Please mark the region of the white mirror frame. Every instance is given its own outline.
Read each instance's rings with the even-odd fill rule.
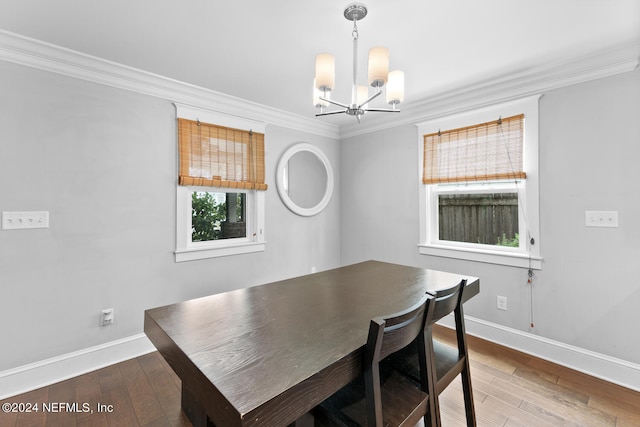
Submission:
[[[300,216],[311,216],[316,215],[322,211],[328,204],[332,196],[334,187],[334,179],[332,167],[326,155],[320,149],[313,145],[308,143],[297,143],[285,150],[280,159],[277,166],[276,179],[276,186],[281,199],[288,209]],[[297,205],[289,196],[284,186],[285,170],[287,164],[294,154],[305,151],[315,154],[325,167],[327,178],[325,192],[322,198],[318,204],[310,208],[304,208]]]

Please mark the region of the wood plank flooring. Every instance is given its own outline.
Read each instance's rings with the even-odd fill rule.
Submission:
[[[468,335],[474,402],[478,426],[533,427],[556,426],[581,426],[640,427],[640,393],[493,343],[473,337]],[[440,397],[443,426],[466,426],[461,381],[458,377]],[[437,338],[454,343],[453,331],[438,326]]]
[[[57,426],[64,427],[85,426],[89,427],[110,426],[136,427],[141,426],[153,427],[168,426],[192,426],[180,409],[181,382],[158,353],[154,352],[149,354],[132,359],[46,387],[1,401],[0,404],[39,404],[38,412],[24,413],[8,413],[0,412],[0,426],[32,427]],[[62,409],[58,412],[44,412],[43,403],[50,405],[57,402],[64,403],[77,403],[78,408],[51,408]],[[83,404],[88,404],[88,412],[83,412],[85,408]],[[103,405],[100,412],[97,404]]]
[[[585,426],[640,427],[640,393],[636,392],[474,337],[469,337],[472,379],[478,426],[531,427],[566,426]],[[29,405],[37,403],[39,412],[0,413],[0,427],[76,426],[125,426],[129,427],[192,426],[180,409],[180,381],[158,353],[154,352],[46,387],[4,400],[0,404]],[[447,427],[466,426],[461,384],[458,377],[440,397],[443,425]],[[453,340],[452,334],[446,328],[437,328],[436,337],[445,340]],[[43,404],[49,405],[48,412],[43,411]]]

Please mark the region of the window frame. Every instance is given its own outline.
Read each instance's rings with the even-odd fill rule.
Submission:
[[[538,109],[540,94],[518,100],[507,102],[437,118],[418,124],[419,164],[419,198],[420,220],[418,249],[420,254],[536,269],[541,269],[542,259],[540,252],[539,220],[538,125],[539,116]],[[455,184],[422,184],[422,175],[424,156],[423,135],[495,120],[500,116],[505,117],[525,113],[524,146],[524,168],[526,179],[518,180],[520,248],[516,248],[439,240],[438,222],[438,195],[455,192],[465,194],[489,191],[493,188],[502,192],[515,187],[515,182],[499,181],[484,181]]]
[[[265,195],[263,191],[210,187],[177,186],[177,247],[175,253],[177,262],[265,251],[266,243],[264,239],[264,213]],[[203,242],[191,242],[192,230],[192,192],[241,192],[246,193],[246,225],[247,236],[243,238],[222,239]]]
[[[444,240],[439,239],[439,196],[451,194],[471,194],[494,193],[518,193],[520,208],[520,200],[526,198],[526,181],[519,179],[517,184],[513,181],[478,181],[466,183],[448,184],[435,184],[429,185],[427,197],[428,200],[427,205],[430,211],[427,215],[435,220],[429,222],[429,228],[428,232],[434,245],[439,246],[450,246],[463,249],[481,249],[487,251],[494,251],[518,254],[522,254],[526,253],[526,244],[525,239],[521,239],[519,247],[517,248],[494,245]],[[518,230],[519,236],[526,236],[526,230],[525,221],[521,221],[519,212]]]
[[[175,261],[180,262],[266,251],[265,231],[265,191],[260,190],[220,187],[180,186],[176,178],[176,240]],[[247,237],[223,239],[201,242],[192,242],[192,192],[210,192],[233,193],[241,192],[246,194],[246,223]],[[265,127],[263,123],[247,119],[174,103],[176,110],[177,118],[182,118],[200,121],[237,129],[252,130],[265,134]]]

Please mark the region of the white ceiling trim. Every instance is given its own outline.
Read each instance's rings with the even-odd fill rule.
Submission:
[[[452,91],[437,94],[417,102],[403,104],[402,113],[384,116],[371,114],[361,124],[356,123],[340,126],[295,114],[130,67],[6,31],[0,30],[0,60],[14,63],[164,99],[201,108],[328,137],[343,139],[408,124],[413,124],[539,93],[566,86],[630,71],[638,67],[640,52],[640,42],[634,40],[602,52],[559,63],[553,63],[479,83]]]
[[[333,138],[339,138],[339,130],[338,126],[273,108],[253,102],[144,71],[13,33],[0,30],[0,60],[14,63],[101,84],[168,100],[174,103],[180,103],[266,123]]]
[[[562,62],[551,63],[472,85],[452,91],[441,93],[413,103],[407,103],[402,106],[402,112],[392,117],[372,116],[364,117],[362,124],[343,125],[340,129],[341,139],[378,131],[397,126],[418,123],[491,105],[542,93],[550,90],[631,71],[638,67],[640,59],[640,42],[634,40],[605,51]]]

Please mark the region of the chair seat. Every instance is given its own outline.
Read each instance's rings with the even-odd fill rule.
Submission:
[[[433,343],[435,358],[437,381],[436,389],[438,394],[452,382],[460,372],[459,365],[464,363],[464,358],[459,356],[458,349],[442,342],[434,338]],[[417,349],[417,343],[414,342],[402,350],[388,357],[392,367],[408,377],[418,385],[420,382],[419,365]]]
[[[397,427],[407,426],[414,427],[427,412],[428,404],[428,394],[422,391],[417,384],[395,370],[381,369],[381,392],[384,426]],[[359,378],[342,389],[324,402],[314,410],[315,425],[319,427],[355,427],[367,425],[365,391],[363,378]]]

